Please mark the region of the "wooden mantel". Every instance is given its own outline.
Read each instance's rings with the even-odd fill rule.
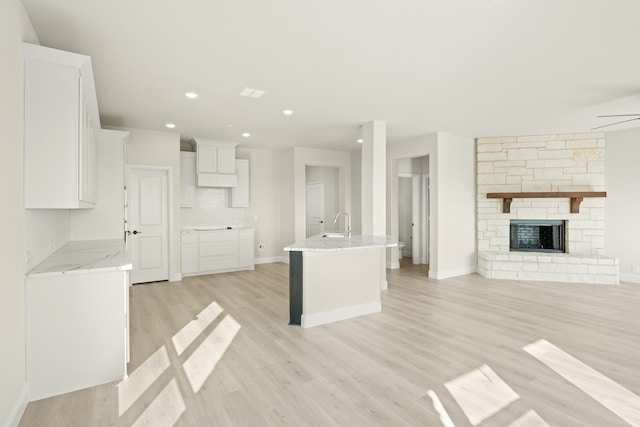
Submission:
[[[510,213],[510,206],[513,198],[570,198],[570,213],[579,213],[579,207],[584,197],[606,197],[606,192],[514,192],[512,193],[487,193],[487,198],[503,198],[503,213]]]

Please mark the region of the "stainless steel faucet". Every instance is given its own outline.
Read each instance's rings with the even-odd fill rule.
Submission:
[[[335,216],[333,221],[334,225],[338,220],[340,215],[345,215],[347,218],[346,228],[346,232],[345,233],[347,237],[351,237],[351,223],[350,216],[347,212],[343,211],[339,211]]]

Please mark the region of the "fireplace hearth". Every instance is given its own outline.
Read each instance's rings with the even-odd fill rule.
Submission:
[[[565,220],[510,220],[510,251],[535,252],[561,253],[565,252]]]

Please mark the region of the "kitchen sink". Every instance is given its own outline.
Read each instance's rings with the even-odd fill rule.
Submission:
[[[330,233],[323,233],[321,236],[321,237],[326,238],[343,238],[346,236],[342,233],[334,233],[328,232]]]

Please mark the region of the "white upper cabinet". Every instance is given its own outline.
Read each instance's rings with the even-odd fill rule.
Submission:
[[[181,192],[180,199],[180,207],[195,207],[195,191],[196,169],[196,153],[190,152],[180,152],[181,159],[181,166],[180,176],[181,174],[180,185]]]
[[[197,186],[224,187],[235,187],[237,183],[235,160],[235,147],[238,144],[220,141],[201,138],[195,138],[190,142],[196,147],[197,159]]]
[[[236,171],[238,179],[237,186],[231,189],[232,201],[232,207],[249,207],[249,160],[243,159],[235,159],[236,167]]]
[[[90,57],[25,43],[23,47],[25,61],[24,150],[24,170],[25,208],[84,208],[93,207],[96,201],[96,134],[100,127],[95,89]]]

